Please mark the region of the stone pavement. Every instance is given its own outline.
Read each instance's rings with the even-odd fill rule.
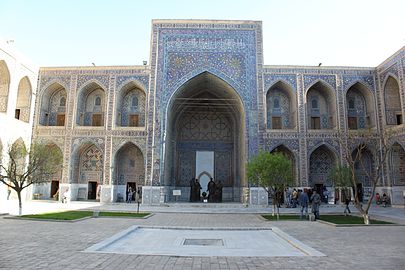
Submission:
[[[72,223],[63,222],[33,221],[0,218],[0,269],[165,269],[298,269],[405,269],[405,226],[342,227],[338,228],[316,222],[298,221],[269,222],[262,219],[255,211],[265,212],[269,209],[259,209],[247,210],[241,205],[208,208],[212,213],[206,213],[206,207],[180,205],[159,207],[148,207],[153,210],[169,209],[174,211],[158,211],[149,219],[94,218]],[[133,255],[93,253],[82,252],[87,248],[133,225],[158,226],[217,227],[276,227],[307,245],[325,254],[326,257],[190,257]],[[74,203],[63,205],[59,203],[29,202],[25,203],[27,210],[38,208],[43,210],[58,209],[93,208],[111,208],[115,210],[124,210],[135,209],[135,205],[101,205],[97,203]],[[380,216],[388,216],[397,220],[405,220],[405,210],[397,208],[372,209]],[[343,208],[323,206],[321,212],[343,210]],[[233,213],[214,213],[219,209],[225,212],[224,208]],[[186,212],[191,208],[195,208],[193,213]],[[281,209],[291,211],[296,211],[296,209]],[[141,210],[147,210],[146,206]]]

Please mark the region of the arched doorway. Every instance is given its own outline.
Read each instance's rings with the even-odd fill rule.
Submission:
[[[373,156],[371,152],[367,147],[363,148],[364,147],[357,147],[352,153],[352,158],[354,162],[355,175],[356,179],[357,191],[360,202],[364,199],[368,199],[369,196],[371,196],[370,192],[370,187],[372,186],[371,182],[373,177],[374,170],[373,165],[374,167],[374,161]]]
[[[139,191],[139,195],[141,195],[142,186],[144,185],[145,173],[144,159],[143,155],[141,151],[137,146],[130,142],[126,142],[117,152],[115,158],[115,176],[113,184],[116,185],[116,189],[114,201],[120,201],[127,200],[127,192],[130,186],[133,191]],[[135,197],[133,194],[133,199]]]
[[[336,156],[333,151],[332,151],[325,145],[321,145],[311,153],[310,157],[309,172],[309,186],[317,191],[321,196],[321,198],[329,198],[329,191],[327,187],[332,188],[332,182],[330,177],[330,173],[332,169],[336,164],[337,160]]]
[[[72,176],[72,183],[76,184],[77,190],[72,189],[72,200],[94,200],[99,199],[101,186],[103,183],[103,152],[93,143],[88,142],[81,145],[81,146],[74,155],[72,162]]]
[[[197,177],[204,171],[213,176],[216,181],[220,181],[223,188],[223,201],[241,201],[241,188],[247,185],[244,181],[245,168],[244,160],[245,152],[245,115],[242,102],[236,91],[227,83],[218,77],[208,72],[204,72],[188,81],[175,92],[168,107],[165,153],[165,164],[164,177],[165,185],[182,190],[181,200],[188,201],[190,192],[190,180]],[[207,186],[202,186],[203,190],[207,190]],[[169,200],[175,199],[169,196]]]

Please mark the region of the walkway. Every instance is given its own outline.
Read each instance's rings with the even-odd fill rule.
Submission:
[[[170,205],[162,207],[141,207],[142,210],[155,211],[155,215],[147,219],[99,218],[86,220],[74,223],[18,220],[0,218],[0,227],[2,231],[0,238],[0,269],[151,269],[293,269],[403,269],[405,262],[405,226],[381,226],[338,228],[315,222],[301,221],[268,222],[262,219],[256,212],[266,212],[270,209],[245,208],[238,205],[232,207],[216,207],[210,208],[191,206]],[[133,225],[158,226],[217,227],[276,227],[307,245],[325,254],[325,257],[186,257],[85,253],[85,249]],[[24,204],[27,210],[38,208],[44,210],[86,208],[120,210],[135,210],[135,204],[101,205],[97,203],[73,203],[65,205],[58,203],[31,202]],[[405,209],[387,208],[385,209],[373,209],[376,213],[405,220]],[[321,211],[342,211],[343,207],[323,207]],[[227,208],[228,212],[235,211],[227,214],[219,213],[205,214],[206,210],[214,212]],[[194,213],[186,213],[190,209],[195,209]],[[297,209],[281,209],[289,212]]]

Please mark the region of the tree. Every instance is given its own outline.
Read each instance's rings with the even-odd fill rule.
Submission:
[[[362,216],[366,225],[370,224],[369,213],[377,184],[380,182],[383,174],[383,168],[392,147],[392,143],[390,141],[394,134],[392,132],[388,131],[383,132],[380,136],[369,131],[350,131],[348,134],[341,133],[339,136],[339,140],[343,154],[344,162],[347,165],[338,166],[332,170],[331,177],[337,187],[346,187],[353,188],[354,194],[354,205],[358,210]],[[361,172],[366,176],[370,183],[371,187],[371,194],[366,203],[362,202],[358,188],[359,179],[357,179],[356,172]],[[373,164],[366,164],[364,157],[367,152],[373,149]],[[372,165],[369,167],[366,165]]]
[[[264,188],[273,199],[273,216],[276,209],[277,217],[279,219],[279,212],[278,205],[285,188],[294,183],[293,182],[292,163],[285,155],[278,153],[272,153],[261,151],[258,155],[253,157],[247,165],[247,175],[249,182]]]
[[[48,145],[43,143],[33,143],[29,149],[27,149],[22,141],[18,141],[9,147],[6,153],[8,160],[8,165],[2,164],[1,165],[0,181],[12,189],[17,193],[19,204],[19,214],[22,215],[22,209],[21,192],[26,188],[34,184],[42,184],[50,181],[50,176],[60,169],[62,162],[62,155],[59,149],[55,146]]]

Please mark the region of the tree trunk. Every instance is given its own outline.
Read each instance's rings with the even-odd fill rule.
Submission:
[[[17,192],[19,203],[19,216],[23,215],[22,214],[22,205],[21,194],[21,190],[18,190]]]
[[[364,213],[363,216],[365,226],[366,225],[370,225],[370,221],[368,213]]]

